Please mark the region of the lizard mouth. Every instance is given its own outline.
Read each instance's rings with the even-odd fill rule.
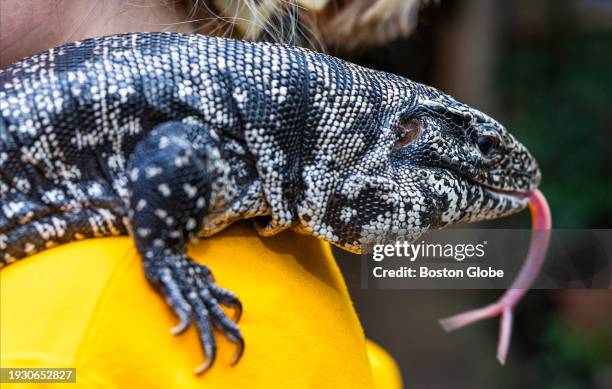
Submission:
[[[507,196],[514,197],[520,199],[528,199],[530,195],[531,192],[514,191],[497,189],[482,183],[477,183],[482,187],[483,187],[485,191],[494,193],[494,194]]]
[[[485,196],[504,203],[509,204],[511,208],[516,210],[525,208],[528,204],[531,191],[509,190],[505,190],[497,188],[477,180],[464,174],[455,171],[455,173],[462,177],[465,180],[482,189],[483,193]]]
[[[501,190],[489,187],[485,185],[480,184],[481,186],[488,195],[492,197],[500,200],[507,203],[511,204],[512,208],[517,209],[521,209],[525,208],[529,204],[529,200],[530,192],[509,191],[505,190]]]
[[[502,189],[461,171],[454,166],[440,165],[440,167],[446,169],[454,174],[459,179],[479,190],[484,198],[498,202],[504,203],[511,209],[517,210],[525,208],[529,202],[529,197],[534,190],[537,189],[537,183],[534,187],[526,188],[519,188],[512,190]],[[533,180],[529,177],[523,177],[524,180],[531,181]]]
[[[530,200],[530,192],[524,191],[519,191],[503,190],[486,185],[482,183],[477,183],[483,191],[485,196],[499,204],[505,204],[505,209],[504,214],[517,212],[527,207]]]

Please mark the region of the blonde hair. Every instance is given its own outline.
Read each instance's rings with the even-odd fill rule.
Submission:
[[[241,0],[184,0],[188,20],[196,26],[197,32],[250,40],[265,40],[309,47],[324,51],[329,45],[341,50],[350,50],[360,47],[385,43],[399,37],[407,37],[416,25],[419,8],[431,0]]]

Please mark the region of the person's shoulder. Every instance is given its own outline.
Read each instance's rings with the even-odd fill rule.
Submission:
[[[248,223],[239,223],[212,237],[204,239],[190,249],[189,254],[197,261],[206,262],[223,285],[241,296],[244,312],[239,324],[247,340],[245,355],[236,366],[229,366],[235,346],[216,332],[219,354],[215,366],[202,377],[194,376],[193,369],[203,360],[198,339],[193,328],[182,336],[172,337],[168,331],[178,321],[143,276],[141,262],[130,238],[105,238],[77,242],[50,249],[1,270],[2,343],[2,366],[37,367],[50,364],[77,368],[83,378],[104,385],[162,387],[201,385],[231,387],[241,385],[290,383],[296,387],[329,386],[371,387],[373,383],[363,334],[342,278],[327,245],[314,238],[286,232],[270,238],[260,238]]]

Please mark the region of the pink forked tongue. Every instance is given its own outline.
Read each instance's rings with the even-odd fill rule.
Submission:
[[[497,358],[502,365],[505,363],[509,347],[512,329],[513,313],[514,307],[526,293],[538,275],[546,255],[550,239],[550,232],[552,221],[549,206],[544,196],[538,189],[531,193],[529,206],[532,222],[532,229],[530,245],[526,259],[518,275],[511,286],[498,301],[485,307],[469,311],[441,320],[440,324],[448,332],[481,320],[501,315],[499,336],[497,352]]]

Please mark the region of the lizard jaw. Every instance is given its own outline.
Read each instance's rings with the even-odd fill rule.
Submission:
[[[535,191],[535,189],[530,191],[519,191],[505,190],[494,188],[488,185],[483,183],[477,182],[484,190],[486,192],[492,197],[512,202],[513,203],[518,203],[521,205],[517,209],[523,209],[527,207],[529,203],[531,194]]]
[[[490,185],[480,181],[461,172],[452,169],[453,172],[465,180],[476,186],[481,188],[485,194],[495,199],[505,201],[509,201],[513,203],[518,203],[521,205],[515,208],[519,209],[525,209],[528,205],[530,196],[537,188],[525,191],[515,190],[507,190],[496,188]]]
[[[495,189],[485,185],[478,184],[483,187],[485,191],[495,197],[509,199],[520,202],[522,205],[522,207],[526,207],[528,205],[531,192],[508,191]]]
[[[475,196],[481,200],[477,203],[479,209],[466,218],[461,221],[465,222],[472,222],[493,219],[510,215],[521,211],[528,207],[531,191],[514,191],[495,188],[489,185],[459,172],[453,171],[456,177],[472,188],[472,196]]]
[[[496,200],[501,203],[509,204],[509,209],[505,212],[498,216],[504,216],[508,215],[524,210],[529,204],[530,193],[517,192],[507,191],[500,191],[486,187],[483,187],[484,191],[486,192],[488,197],[494,198]]]

